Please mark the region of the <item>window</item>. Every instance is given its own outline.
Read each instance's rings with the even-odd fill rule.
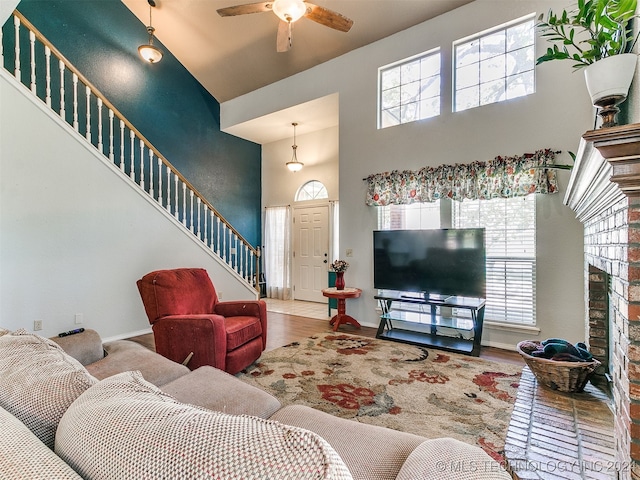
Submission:
[[[486,255],[487,259],[486,276],[487,302],[485,312],[485,320],[508,324],[535,325],[536,250],[535,243],[535,195],[505,199],[450,201],[405,205],[391,205],[378,208],[378,226],[379,230],[400,229],[419,229],[442,228],[449,226],[449,217],[453,228],[485,228]],[[466,311],[460,310],[456,315],[465,315]]]
[[[306,183],[301,186],[296,195],[295,201],[302,201],[323,199],[327,199],[328,195],[327,191],[325,187],[321,182],[313,180]]]
[[[389,205],[378,208],[378,230],[384,230],[417,229],[435,229],[440,228],[440,201],[430,203],[416,203],[408,205]]]
[[[436,50],[419,55],[379,69],[379,103],[378,128],[384,128],[440,115],[440,51]]]
[[[487,104],[499,102],[534,93],[535,89],[534,75],[535,57],[535,25],[532,16],[497,28],[489,32],[458,41],[454,45],[455,86],[454,91],[454,111],[457,112]]]
[[[535,325],[536,248],[535,241],[535,195],[505,199],[479,200],[453,202],[453,227],[458,228],[484,227],[487,263],[487,302],[484,320],[516,324]]]

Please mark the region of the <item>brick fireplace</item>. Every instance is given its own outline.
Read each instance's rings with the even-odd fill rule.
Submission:
[[[585,294],[585,335],[594,354],[603,364],[600,374],[607,374],[611,382],[612,404],[615,419],[614,430],[616,456],[620,478],[640,479],[640,123],[590,131],[583,135],[564,203],[575,211],[577,218],[584,224]]]

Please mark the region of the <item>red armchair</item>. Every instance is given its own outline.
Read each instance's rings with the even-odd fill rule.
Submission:
[[[206,270],[198,268],[184,268],[171,270],[160,270],[149,273],[136,282],[148,317],[153,329],[157,353],[177,362],[182,363],[191,356],[186,365],[193,370],[203,365],[209,365],[233,374],[237,373],[259,358],[266,345],[267,325],[266,305],[264,301],[238,301],[220,302]]]

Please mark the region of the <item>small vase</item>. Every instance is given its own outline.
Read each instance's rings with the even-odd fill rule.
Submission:
[[[338,290],[344,290],[345,287],[344,272],[336,272],[335,288]]]

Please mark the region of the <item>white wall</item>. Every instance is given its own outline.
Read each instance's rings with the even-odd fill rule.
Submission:
[[[20,0],[0,0],[0,25],[3,25],[17,6]]]
[[[340,217],[340,247],[342,255],[347,247],[354,251],[346,277],[348,284],[364,289],[361,299],[348,301],[347,310],[364,324],[377,327],[376,306],[372,281],[372,232],[376,227],[376,209],[364,205],[365,183],[361,180],[370,174],[395,169],[416,169],[424,166],[487,160],[499,155],[520,154],[547,147],[565,151],[576,151],[581,135],[593,126],[594,112],[581,74],[572,72],[570,62],[555,62],[544,64],[536,69],[536,93],[526,97],[451,114],[451,92],[444,87],[442,114],[436,118],[381,130],[376,129],[376,92],[378,67],[439,46],[443,49],[443,85],[451,84],[451,42],[528,14],[545,12],[550,8],[558,8],[558,1],[477,0],[454,11],[284,80],[222,104],[222,123],[228,125],[257,117],[297,104],[337,92],[340,99],[339,137]],[[485,328],[483,343],[512,348],[520,339],[559,336],[574,341],[582,340],[584,311],[583,288],[582,226],[562,201],[568,178],[567,173],[560,173],[561,194],[538,197],[537,251],[538,257],[537,293],[538,337],[532,333]],[[540,55],[548,47],[540,40],[537,48]],[[560,159],[566,163],[570,159],[566,154]]]
[[[265,207],[270,206],[293,205],[296,193],[300,187],[308,181],[315,180],[322,182],[325,186],[330,200],[337,200],[339,195],[338,169],[338,156],[339,134],[338,127],[333,127],[308,134],[297,136],[297,159],[305,165],[300,172],[290,172],[284,164],[292,159],[292,139],[283,140],[263,145],[262,152],[262,203]]]
[[[0,326],[13,330],[19,328],[32,330],[34,320],[43,320],[43,336],[50,336],[80,326],[97,330],[103,338],[124,337],[150,328],[135,283],[144,274],[157,269],[184,267],[202,267],[207,269],[218,291],[224,300],[257,298],[254,290],[234,280],[227,266],[215,260],[192,235],[181,230],[174,219],[166,214],[142,191],[132,187],[118,169],[102,159],[97,152],[54,115],[43,110],[42,104],[1,70],[0,82]],[[79,326],[74,323],[75,313],[83,313],[84,323]]]

